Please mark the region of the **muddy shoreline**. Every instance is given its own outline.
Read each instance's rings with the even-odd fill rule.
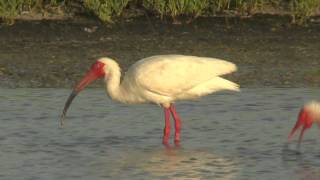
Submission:
[[[0,25],[0,87],[14,88],[19,87],[61,87],[70,88],[79,80],[94,60],[100,57],[107,56],[114,58],[119,62],[124,71],[135,61],[148,56],[162,54],[179,54],[214,57],[229,60],[239,65],[239,71],[227,77],[245,87],[297,87],[320,86],[320,23],[314,22],[302,27],[289,26],[287,16],[268,16],[264,15],[246,19],[236,18],[200,18],[189,24],[175,25],[169,22],[161,21],[156,18],[138,17],[117,22],[111,26],[107,26],[94,19],[87,19],[32,21],[17,21],[13,26]],[[101,87],[104,83],[98,82],[91,87]]]

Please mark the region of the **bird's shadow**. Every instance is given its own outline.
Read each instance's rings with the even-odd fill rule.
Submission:
[[[301,161],[303,158],[303,153],[301,152],[300,145],[297,145],[295,149],[294,149],[291,147],[289,147],[290,144],[288,142],[283,145],[281,154],[282,156],[282,160],[283,162],[287,162],[294,161],[294,162]]]
[[[173,145],[172,145],[168,143],[167,144],[163,144],[164,148],[164,152],[169,155],[171,154],[175,154],[176,152],[181,150],[183,149],[181,144],[180,143],[176,143]]]
[[[285,143],[283,146],[281,154],[282,158],[283,166],[287,169],[292,169],[294,174],[296,174],[293,176],[299,176],[303,178],[301,179],[320,179],[320,172],[319,165],[317,161],[313,161],[315,157],[310,157],[310,155],[304,153],[299,143],[298,145],[297,143],[296,147],[292,147],[290,143]],[[320,154],[317,154],[316,157],[320,157]]]
[[[310,151],[309,153],[304,153],[307,152],[308,148],[309,147],[305,147],[303,148],[300,143],[298,143],[295,145],[289,142],[287,142],[283,145],[281,154],[283,162],[294,162],[303,163],[305,164],[309,162],[310,165],[313,162],[309,161],[314,158],[309,157],[313,155],[319,158],[320,154],[314,154],[314,151]]]

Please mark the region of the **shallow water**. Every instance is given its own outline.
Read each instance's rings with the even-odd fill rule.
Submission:
[[[29,179],[95,179],[230,179],[320,179],[320,149],[318,141],[319,133],[315,126],[306,132],[305,138],[300,149],[296,149],[295,142],[287,144],[286,139],[288,134],[295,122],[299,109],[305,101],[318,98],[320,89],[284,88],[257,88],[255,89],[242,89],[242,93],[234,93],[224,92],[211,95],[196,101],[185,101],[177,103],[177,108],[182,118],[182,139],[181,148],[166,149],[161,144],[162,129],[164,124],[162,110],[155,105],[126,105],[110,102],[103,89],[87,89],[75,99],[67,115],[65,128],[59,128],[59,116],[70,90],[64,89],[0,89],[0,179],[10,180]]]

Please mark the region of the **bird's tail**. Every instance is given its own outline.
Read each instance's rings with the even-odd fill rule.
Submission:
[[[216,77],[191,89],[187,92],[193,96],[198,96],[198,97],[209,94],[215,92],[223,90],[240,91],[239,85],[231,81],[224,79],[220,77]]]
[[[214,85],[215,85],[214,89],[221,90],[228,90],[235,91],[239,92],[240,90],[240,86],[237,84],[233,82],[223,78],[219,77],[216,77],[212,80],[214,81]]]

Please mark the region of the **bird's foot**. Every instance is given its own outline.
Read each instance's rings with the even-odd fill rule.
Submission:
[[[162,143],[166,149],[171,149],[172,148],[170,144],[168,142],[164,142]]]
[[[165,145],[165,146],[169,144],[168,141],[169,143],[169,135],[164,135],[162,140],[162,144]]]
[[[170,126],[166,126],[164,129],[162,141],[162,144],[166,145],[166,143],[167,145],[170,137]]]
[[[163,139],[162,143],[166,149],[173,149],[173,147],[169,144],[168,140],[169,140],[169,138],[167,139]],[[174,142],[175,148],[179,149],[180,147],[181,149],[180,139],[175,139]]]
[[[169,140],[164,140],[163,139],[162,144],[165,145],[169,144],[168,141]]]
[[[180,142],[180,140],[176,140],[176,138],[174,142],[175,146],[175,147],[180,148],[181,147]]]
[[[177,148],[178,148],[182,147],[180,145],[180,133],[175,133],[175,136],[174,143]]]
[[[177,133],[176,131],[175,136],[174,143],[177,144],[175,143],[180,143],[180,133]]]

